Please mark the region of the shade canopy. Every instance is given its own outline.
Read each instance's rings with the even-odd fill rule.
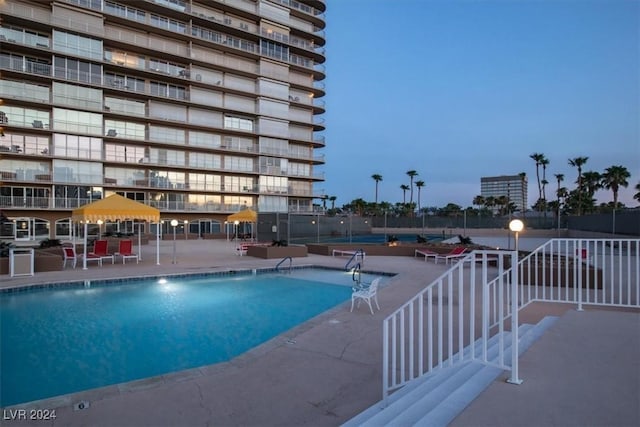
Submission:
[[[242,222],[257,222],[257,212],[250,209],[245,209],[228,216],[227,219],[228,222],[233,222],[237,221]]]
[[[84,205],[72,211],[72,221],[79,222],[97,223],[98,220],[107,221],[141,220],[158,223],[160,220],[160,211],[157,209],[124,197],[114,193],[113,195],[89,204]]]

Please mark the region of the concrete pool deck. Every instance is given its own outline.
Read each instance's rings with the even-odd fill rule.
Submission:
[[[56,419],[48,421],[11,420],[7,412],[3,413],[2,425],[105,426],[188,426],[205,425],[228,426],[337,426],[381,399],[382,320],[446,270],[447,266],[409,257],[368,257],[363,269],[397,273],[379,293],[380,309],[372,316],[365,305],[351,313],[347,302],[283,334],[229,362],[69,395],[38,402],[37,407],[56,410]],[[483,425],[599,425],[620,426],[640,424],[640,316],[637,311],[627,312],[591,309],[578,313],[572,305],[537,304],[521,314],[522,321],[535,321],[547,314],[571,314],[562,319],[521,358],[521,377],[526,381],[521,386],[507,385],[500,378],[451,424],[460,426]],[[176,241],[177,264],[172,264],[173,241],[161,241],[161,265],[156,265],[155,242],[142,247],[142,263],[92,265],[86,270],[79,268],[56,272],[39,273],[32,277],[2,277],[1,287],[13,287],[27,284],[179,273],[191,273],[272,267],[279,261],[237,256],[233,242],[205,240]],[[293,265],[315,265],[342,268],[347,257],[331,257],[310,254],[307,258],[294,258]],[[81,401],[89,402],[89,408],[75,411],[73,405]],[[37,406],[17,405],[11,409]]]

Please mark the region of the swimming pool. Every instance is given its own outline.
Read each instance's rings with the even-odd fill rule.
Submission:
[[[304,269],[290,274],[244,274],[239,276],[153,279],[120,284],[104,284],[62,289],[0,294],[0,344],[3,350],[0,365],[1,407],[226,361],[349,299],[351,294],[352,277],[343,271]],[[370,281],[375,275],[365,275],[363,280]]]

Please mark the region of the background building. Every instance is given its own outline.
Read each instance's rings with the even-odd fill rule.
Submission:
[[[0,81],[0,120],[4,135],[0,139],[0,208],[14,226],[5,221],[0,237],[16,236],[64,238],[70,234],[70,211],[77,207],[115,193],[160,209],[164,220],[178,219],[191,234],[222,233],[226,216],[248,206],[260,212],[314,212],[313,200],[323,193],[313,188],[325,179],[318,169],[325,162],[318,150],[324,147],[322,118],[324,111],[324,0],[249,0],[173,0],[125,1],[98,0],[0,1],[1,24]],[[117,224],[126,229],[134,224]]]
[[[481,195],[486,201],[490,196],[497,200],[501,197],[506,197],[509,202],[515,205],[517,211],[522,212],[526,211],[527,207],[527,203],[528,191],[527,187],[528,183],[526,175],[512,175],[510,176],[481,177]],[[494,207],[494,210],[499,210],[499,207]]]

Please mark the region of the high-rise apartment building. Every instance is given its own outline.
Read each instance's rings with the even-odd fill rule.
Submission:
[[[248,206],[260,212],[314,212],[313,200],[321,194],[313,186],[325,180],[317,168],[325,163],[318,150],[324,147],[322,118],[324,111],[324,0],[50,0],[46,1],[0,0],[1,25],[0,80],[0,122],[4,136],[0,136],[0,207],[5,220],[0,237],[18,236],[64,238],[69,234],[72,209],[115,193],[160,209],[163,219],[188,221],[188,231],[199,234],[223,231],[225,216]]]
[[[521,212],[525,212],[527,203],[528,191],[528,183],[526,175],[514,175],[510,176],[481,177],[481,196],[485,199],[492,197],[495,199],[505,196],[509,202],[514,204],[517,210]]]

